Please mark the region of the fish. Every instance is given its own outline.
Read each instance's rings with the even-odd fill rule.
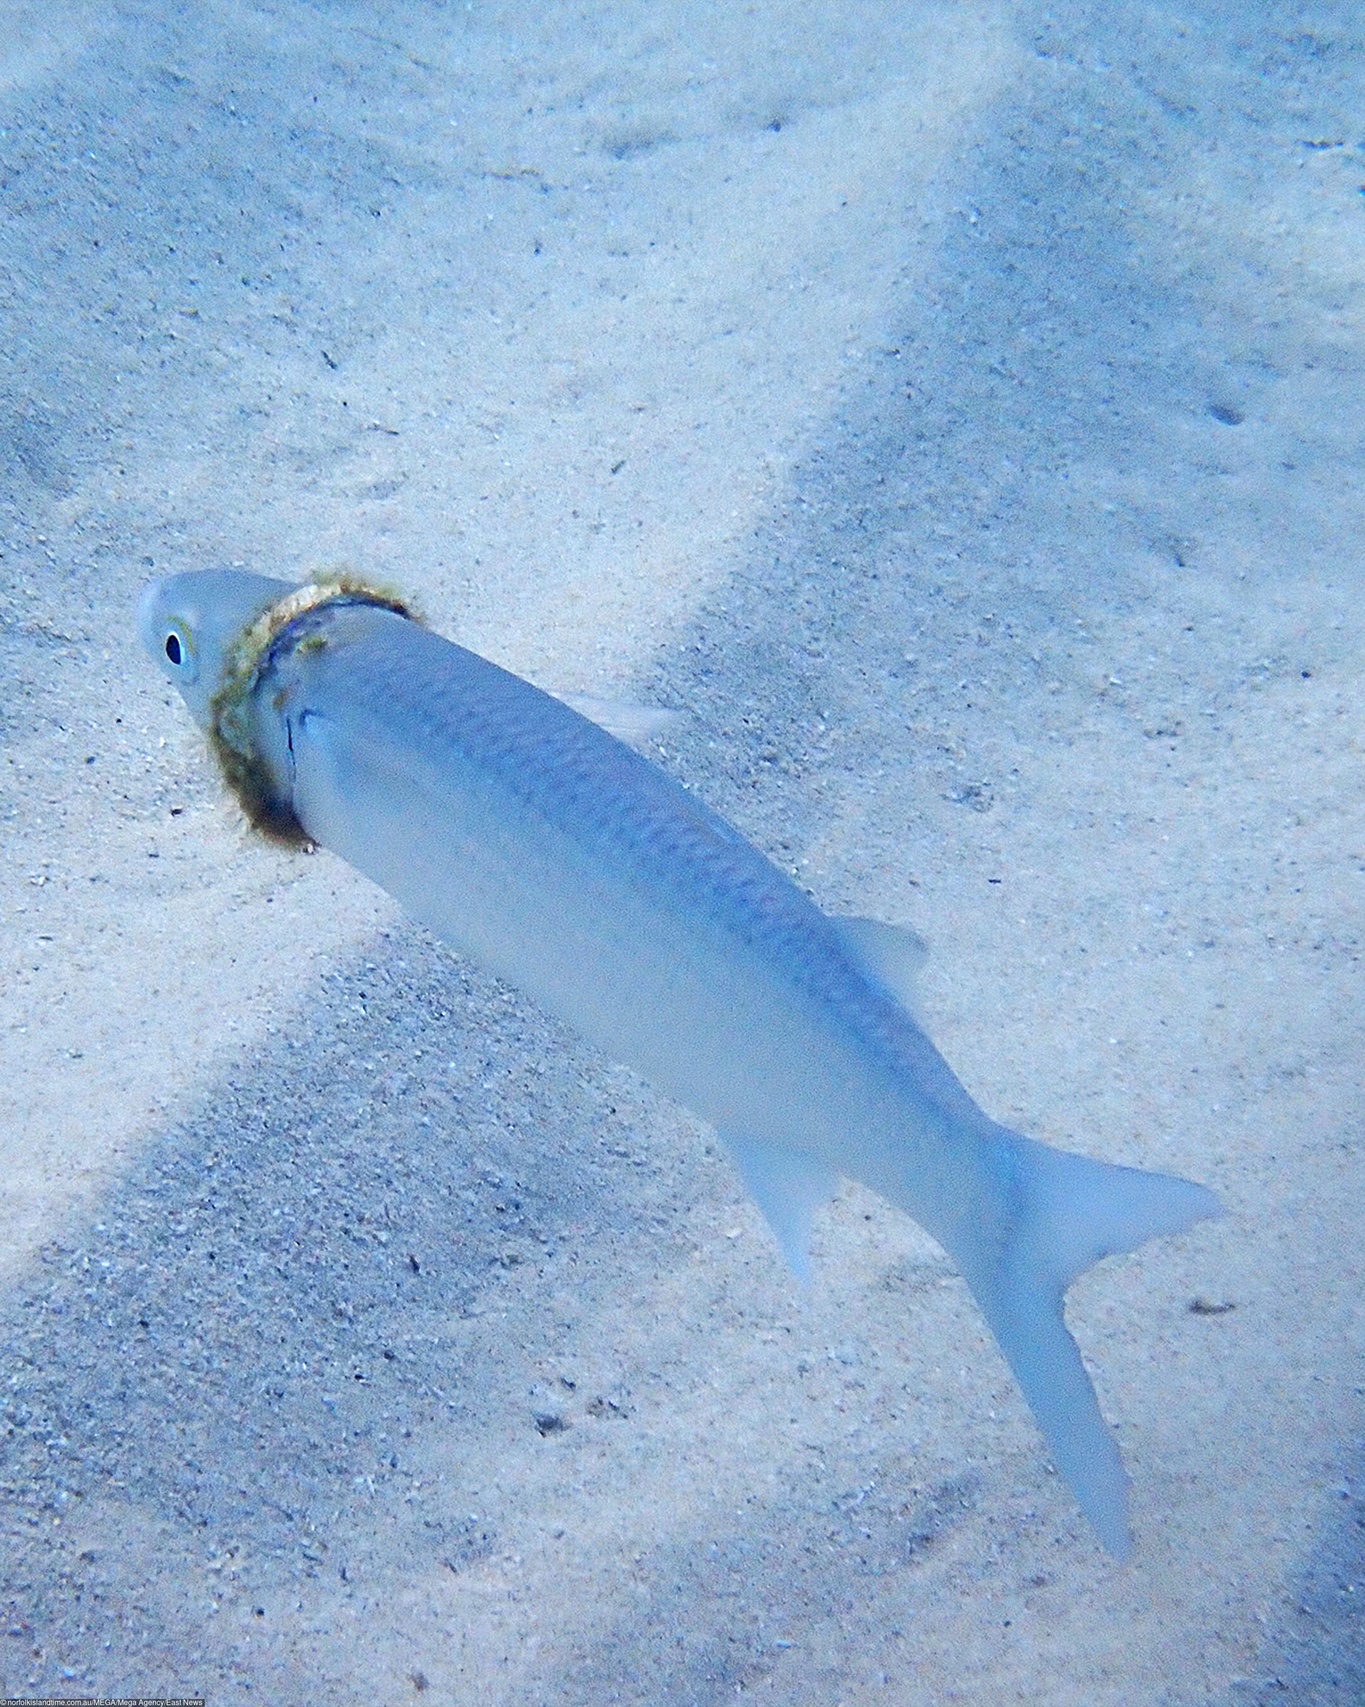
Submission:
[[[205,569],[166,577],[145,588],[138,611],[139,637],[205,733],[250,823],[278,843],[328,849],[379,885],[437,937],[528,996],[718,1131],[796,1276],[809,1279],[812,1217],[848,1177],[918,1221],[960,1271],[1029,1404],[1055,1464],[1102,1544],[1120,1560],[1132,1554],[1126,1471],[1062,1309],[1068,1285],[1093,1263],[1222,1213],[1217,1197],[1202,1185],[1053,1148],[997,1124],[971,1098],[917,1020],[912,985],[924,949],[914,934],[876,920],[832,917],[715,811],[595,718],[429,629],[400,595],[351,575],[322,576],[302,586],[240,570]],[[623,716],[627,734],[649,721]]]

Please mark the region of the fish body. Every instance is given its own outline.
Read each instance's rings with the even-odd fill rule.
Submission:
[[[810,1215],[843,1175],[859,1180],[908,1212],[943,1245],[968,1280],[1086,1514],[1114,1553],[1129,1551],[1125,1482],[1118,1455],[1061,1312],[1065,1285],[1093,1260],[1218,1211],[1211,1194],[1183,1180],[1100,1164],[1034,1143],[992,1122],[965,1091],[905,1004],[876,926],[831,919],[752,845],[655,765],[564,703],[362,594],[339,595],[293,613],[288,585],[209,571],[156,584],[143,599],[142,635],[203,724],[251,755],[258,798],[382,886],[435,934],[516,987],[720,1130],[797,1273],[805,1273]],[[288,618],[262,632],[245,672],[240,647],[264,610]],[[192,681],[170,656],[193,659]]]

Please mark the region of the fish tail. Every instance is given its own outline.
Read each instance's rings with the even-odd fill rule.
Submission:
[[[963,1240],[970,1248],[953,1252],[1049,1444],[1055,1463],[1102,1542],[1119,1559],[1130,1557],[1132,1545],[1127,1512],[1127,1483],[1116,1442],[1102,1416],[1096,1394],[1062,1313],[1065,1290],[1078,1275],[1101,1258],[1133,1249],[1153,1237],[1181,1232],[1197,1221],[1222,1213],[1214,1193],[1183,1179],[1095,1161],[995,1128],[985,1141],[991,1151],[985,1172],[998,1189],[997,1204]]]

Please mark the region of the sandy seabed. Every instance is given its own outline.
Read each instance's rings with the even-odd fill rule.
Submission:
[[[1358,1704],[1365,1696],[1360,1238],[1362,502],[1365,27],[1348,4],[643,4],[8,3],[0,21],[0,858],[0,1111],[0,1683],[9,1695],[201,1693],[214,1703],[707,1704]],[[684,713],[658,756],[833,910],[878,914],[928,938],[927,1025],[981,1103],[1034,1136],[1215,1185],[1229,1217],[1091,1272],[1069,1310],[1133,1477],[1138,1558],[1115,1566],[1081,1522],[961,1284],[923,1234],[853,1187],[819,1222],[816,1287],[800,1296],[711,1133],[425,937],[338,861],[268,850],[241,831],[177,702],[135,651],[131,603],[151,574],[231,562],[292,578],[339,561],[404,584],[442,630],[551,688],[646,700]]]

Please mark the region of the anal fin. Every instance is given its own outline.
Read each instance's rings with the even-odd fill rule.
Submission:
[[[814,1212],[835,1194],[839,1176],[824,1164],[789,1148],[724,1132],[722,1136],[735,1156],[747,1189],[769,1223],[786,1260],[798,1280],[807,1285],[811,1279],[810,1238]]]

